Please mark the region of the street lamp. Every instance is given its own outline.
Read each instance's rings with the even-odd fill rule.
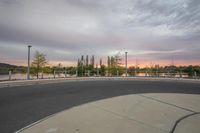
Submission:
[[[31,79],[30,78],[30,48],[33,46],[29,45],[28,46],[28,61],[27,74],[27,80]]]
[[[125,67],[126,76],[127,78],[127,53],[129,52],[125,52],[125,65],[126,69]]]

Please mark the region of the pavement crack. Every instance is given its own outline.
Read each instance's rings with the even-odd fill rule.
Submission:
[[[154,101],[165,104],[175,107],[180,109],[194,113],[196,113],[196,112],[190,109],[179,106],[171,103],[165,102],[161,100],[151,97],[146,96],[141,94],[137,94],[140,96]]]
[[[123,118],[136,122],[149,127],[156,129],[162,130],[162,131],[167,133],[168,131],[164,129],[159,128],[146,123],[142,121],[137,120],[133,118],[129,117],[125,115],[120,114],[107,109],[93,104],[91,102],[90,105],[104,111],[112,114],[121,118]]]
[[[169,133],[174,133],[175,130],[178,124],[183,120],[194,115],[200,114],[200,112],[195,112],[190,114],[189,114],[182,117],[176,121],[172,129]]]

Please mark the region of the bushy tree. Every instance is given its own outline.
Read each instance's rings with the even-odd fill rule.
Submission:
[[[42,72],[43,68],[43,66],[44,68],[46,64],[47,65],[46,55],[42,53],[41,53],[38,51],[36,51],[34,57],[34,59],[31,65],[32,69],[31,70],[34,75],[36,75],[37,78],[39,78],[39,73]]]
[[[109,74],[109,75],[114,76],[118,74],[120,75],[124,73],[121,72],[124,72],[120,70],[122,70],[120,64],[121,66],[121,60],[122,60],[119,54],[114,55],[116,56],[114,56],[109,57],[108,55],[107,63],[108,65],[107,70]]]

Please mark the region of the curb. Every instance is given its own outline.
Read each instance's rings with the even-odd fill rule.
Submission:
[[[44,79],[26,80],[10,81],[6,81],[0,82],[0,88],[11,87],[21,86],[25,86],[41,84],[59,83],[68,82],[88,81],[106,81],[104,80],[110,81],[110,80],[114,81],[118,80],[129,81],[133,80],[134,81],[157,81],[174,82],[183,82],[196,83],[200,83],[200,80],[198,79],[192,79],[174,78],[167,78],[149,77],[78,77],[74,78],[69,78],[51,79]]]

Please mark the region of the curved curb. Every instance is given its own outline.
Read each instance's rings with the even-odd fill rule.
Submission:
[[[170,133],[174,133],[175,130],[179,123],[185,119],[187,119],[187,118],[195,115],[200,114],[200,112],[195,112],[193,113],[192,113],[188,115],[184,116],[176,121],[171,131],[170,132]]]
[[[15,133],[19,133],[33,126],[46,120],[56,115],[57,113],[50,115],[33,123],[27,126],[22,128],[17,131],[13,132]],[[63,112],[61,111],[62,112],[57,112],[59,113]]]
[[[51,79],[44,79],[28,80],[10,81],[6,81],[0,82],[0,88],[11,87],[21,86],[25,86],[41,84],[59,83],[68,82],[86,81],[97,81],[114,80],[123,80],[132,81],[130,80],[137,81],[156,81],[173,82],[183,82],[196,83],[200,83],[200,80],[198,79],[192,79],[174,78],[168,78],[150,77],[77,77],[75,78],[69,78]]]

